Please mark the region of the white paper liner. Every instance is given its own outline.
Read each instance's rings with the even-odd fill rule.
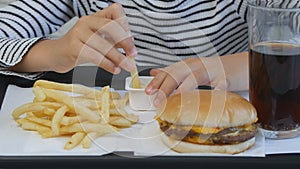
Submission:
[[[130,151],[135,153],[133,154],[140,157],[157,156],[155,155],[164,156],[164,155],[171,156],[234,156],[257,157],[264,157],[265,155],[264,149],[265,145],[263,136],[259,133],[256,137],[256,142],[254,146],[245,152],[233,155],[215,154],[191,153],[177,153],[171,150],[163,144],[159,137],[159,131],[157,122],[154,119],[155,111],[133,111],[128,105],[126,109],[129,113],[133,113],[140,116],[140,121],[135,125],[127,129],[123,129],[118,133],[109,134],[96,139],[91,148],[87,149],[82,148],[80,145],[71,150],[64,150],[63,148],[69,137],[48,138],[46,139],[41,138],[38,133],[30,131],[26,131],[19,127],[13,119],[11,115],[12,111],[17,107],[21,105],[32,101],[34,96],[31,88],[21,88],[13,85],[9,85],[2,106],[0,113],[0,155],[3,156],[76,156],[90,156],[92,155],[99,156],[115,152],[126,152]],[[119,91],[122,96],[125,91]],[[300,144],[299,147],[299,151],[300,153]]]

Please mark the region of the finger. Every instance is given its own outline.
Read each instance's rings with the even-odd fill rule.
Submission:
[[[160,69],[161,72],[155,76],[155,77],[149,84],[146,88],[145,91],[146,93],[151,95],[155,93],[157,93],[153,103],[155,107],[156,106],[157,106],[167,97],[176,89],[180,81],[175,79],[172,75],[165,71],[166,70]]]
[[[178,62],[174,64],[167,67],[163,69],[160,69],[160,73],[157,74],[154,79],[150,82],[146,88],[145,92],[148,94],[152,94],[158,91],[156,90],[161,88],[161,86],[165,80],[171,80],[169,84],[167,81],[164,85],[164,89],[167,88],[169,87],[167,86],[165,86],[170,84],[169,88],[168,93],[164,93],[167,94],[169,93],[169,90],[172,90],[173,91],[184,78],[188,75],[191,70],[188,65],[184,62]],[[175,81],[177,84],[174,89]],[[166,77],[171,76],[168,78]]]
[[[87,45],[97,51],[102,53],[104,56],[108,54],[110,50],[117,50],[113,47],[115,46],[108,41],[99,35],[88,29],[85,32],[80,35],[80,40]],[[119,53],[121,54],[120,51]]]
[[[171,76],[172,76],[173,79],[178,82],[182,82],[191,72],[192,74],[192,68],[196,66],[191,67],[192,64],[188,63],[185,61],[181,61],[169,66],[162,70],[165,71]]]
[[[112,21],[108,23],[100,29],[97,31],[101,33],[101,34],[110,35],[110,37],[114,43],[115,46],[123,48],[127,56],[134,56],[137,54],[137,50],[134,44],[134,42],[132,38],[132,35],[127,32],[123,31],[119,31],[123,29],[117,22],[113,21]]]
[[[115,65],[120,67],[129,72],[130,72],[135,69],[135,65],[125,56],[109,42],[105,39],[102,38],[96,34],[92,36],[87,43],[90,46],[100,52],[108,59],[114,63]],[[97,47],[98,45],[98,49]],[[102,45],[99,45],[100,44]]]
[[[154,106],[156,106],[156,107],[167,97],[177,88],[180,82],[175,80],[174,78],[170,76],[166,76],[166,77],[162,83],[160,87],[158,93],[157,91],[157,95],[154,100]]]
[[[196,80],[200,77],[196,77],[199,75],[196,73],[192,73],[194,74],[189,74],[191,75],[187,76],[187,78],[182,81],[182,82],[176,90],[174,94],[181,93],[194,90],[196,89],[199,83],[200,83],[202,82],[197,83],[199,82],[196,82],[200,80]]]
[[[126,18],[126,14],[124,10],[124,9],[121,4],[117,3],[115,3],[109,6],[110,7],[105,8],[102,10],[94,14],[96,16],[107,18],[113,20],[114,20],[120,24],[126,32],[130,32],[130,28],[127,17]]]
[[[137,50],[134,44],[134,42],[128,21],[124,10],[121,4],[118,3],[114,3],[108,7],[94,14],[95,16],[108,18],[115,22],[114,24],[114,22],[106,27],[103,31],[107,33],[107,31],[110,32],[118,32],[113,34],[114,35],[120,35],[121,37],[115,36],[117,37],[112,37],[117,46],[123,48],[128,56],[134,56],[137,54]],[[122,32],[119,32],[120,29],[123,29],[125,33],[121,35]]]
[[[72,28],[73,33],[71,34],[76,35],[81,37],[83,42],[87,42],[92,36],[92,35],[97,34],[101,37],[102,35],[102,39],[112,39],[112,43],[110,43],[114,46],[119,46],[125,50],[127,55],[132,56],[136,55],[137,54],[137,50],[133,42],[131,37],[117,22],[110,19],[93,16],[87,16],[81,17],[75,26],[73,30]],[[98,43],[96,44],[97,48],[102,45]]]
[[[186,77],[182,82],[174,93],[175,94],[190,91],[194,90],[200,85],[206,85],[210,86],[212,81],[207,74],[207,72],[205,71],[194,71],[194,72]]]
[[[168,75],[167,73],[162,71],[163,72],[161,72],[155,76],[147,86],[145,89],[146,94],[151,95],[157,92],[163,82]]]
[[[137,54],[137,50],[132,39],[132,35],[124,30],[122,26],[117,23],[116,21],[112,20],[111,21],[107,23],[99,29],[98,30],[97,32],[103,35],[110,36],[106,38],[113,40],[113,45],[117,47],[123,48],[127,56],[134,56]]]
[[[121,4],[117,3],[114,3],[109,6],[105,8],[100,11],[97,12],[93,15],[97,16],[104,17],[106,18],[115,20],[116,19],[126,17],[126,14]]]
[[[169,75],[167,76],[166,77],[162,83],[159,89],[160,92],[164,93],[164,95],[168,96],[178,87],[181,82],[173,78],[173,77]]]
[[[104,56],[106,56],[110,61],[114,63],[115,66],[118,66],[130,72],[131,71],[135,68],[135,65],[126,57],[122,54],[121,55],[120,51],[115,48],[114,45],[109,42],[105,39],[96,34],[91,29],[85,28],[82,26],[81,28],[86,31],[81,31],[79,35],[79,37],[80,41],[81,41],[90,47],[99,52]],[[94,58],[94,63],[97,58]]]
[[[158,107],[163,101],[164,100],[168,97],[164,94],[166,93],[163,93],[163,92],[159,90],[157,93],[157,94],[153,102],[153,105],[156,107]]]
[[[132,33],[130,29],[130,25],[129,24],[128,19],[125,14],[124,15],[119,17],[118,19],[114,19],[128,34],[129,35],[132,37]]]
[[[153,76],[155,76],[163,70],[160,69],[151,69],[150,71],[150,75]]]
[[[111,73],[116,74],[120,73],[120,68],[115,64],[104,56],[101,52],[99,52],[92,48],[86,45],[83,45],[79,57],[79,62],[86,63],[86,62],[90,62],[95,64],[102,68]],[[83,61],[80,61],[81,60]]]

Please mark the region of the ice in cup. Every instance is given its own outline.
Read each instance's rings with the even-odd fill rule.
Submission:
[[[150,82],[153,78],[154,77],[148,76],[139,76],[141,88],[132,88],[132,79],[131,77],[127,77],[125,83],[125,90],[127,90],[129,95],[129,105],[133,110],[144,111],[150,110],[154,110],[156,109],[154,105],[153,106],[153,101],[156,96],[156,94],[152,95],[147,95],[145,92],[145,88]]]
[[[257,110],[260,127],[267,138],[277,139],[294,137],[300,135],[300,46],[300,6],[292,0],[276,0],[276,3],[270,3],[269,0],[248,0],[249,13],[249,41],[250,45],[249,60],[249,73],[250,77],[249,94],[250,102],[254,105]]]

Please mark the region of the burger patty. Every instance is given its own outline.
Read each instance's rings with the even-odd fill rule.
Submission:
[[[200,132],[195,130],[191,127],[187,126],[175,125],[171,123],[165,122],[161,121],[163,120],[158,120],[160,125],[160,129],[168,136],[172,138],[172,139],[185,141],[200,144],[214,145],[219,144],[217,145],[230,144],[235,144],[243,142],[248,140],[254,137],[257,131],[257,126],[254,124],[236,127],[231,127],[222,129],[218,129],[218,132],[214,133],[198,133]]]

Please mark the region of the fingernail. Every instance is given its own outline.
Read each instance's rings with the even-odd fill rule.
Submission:
[[[151,95],[155,94],[158,90],[159,89],[151,89],[150,94]]]
[[[119,74],[121,71],[122,70],[118,67],[115,67],[114,70],[113,74],[114,73],[115,74]]]
[[[135,66],[133,62],[128,59],[126,59],[125,62],[125,68],[129,71],[133,71],[135,68]]]
[[[138,52],[136,47],[134,46],[131,50],[129,56],[134,57],[132,56],[136,56]]]
[[[145,90],[146,92],[147,93],[151,94],[152,86],[148,86],[148,88],[147,86]]]
[[[154,103],[155,108],[156,107],[160,104],[160,100],[159,99],[155,99],[153,105]]]

